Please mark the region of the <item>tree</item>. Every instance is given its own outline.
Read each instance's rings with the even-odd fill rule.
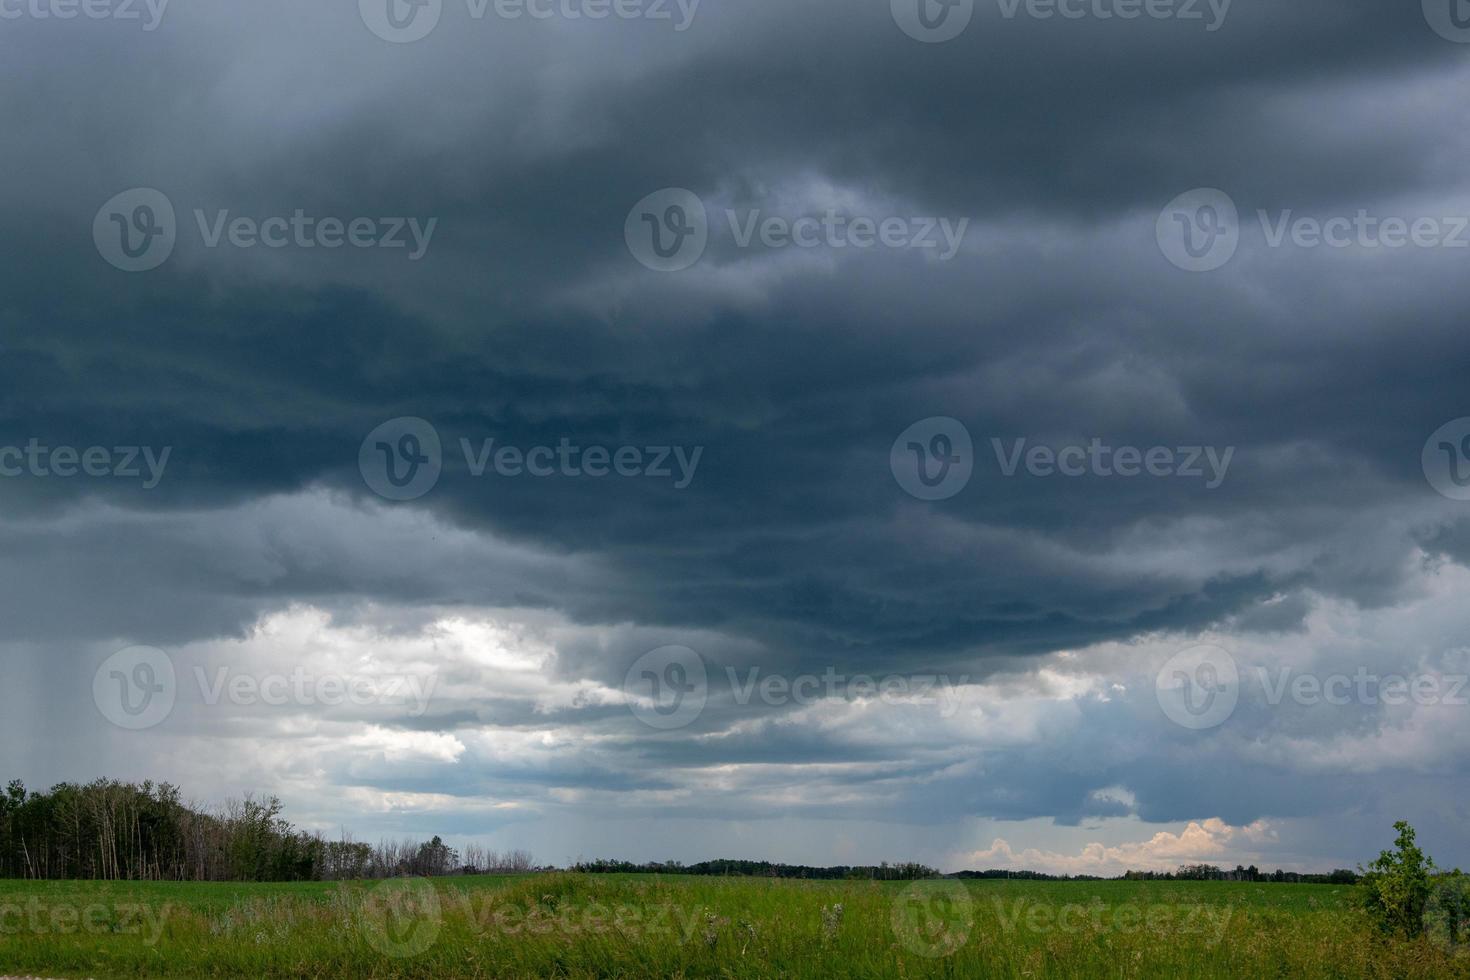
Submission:
[[[432,876],[441,876],[449,874],[459,861],[457,852],[444,843],[437,834],[432,840],[420,845],[410,868],[412,874]]]
[[[1427,903],[1424,917],[1425,931],[1434,942],[1448,949],[1457,950],[1470,942],[1470,877],[1457,870],[1439,878]]]
[[[1398,833],[1393,851],[1386,850],[1362,872],[1358,893],[1359,900],[1370,916],[1384,931],[1411,938],[1423,934],[1425,908],[1430,895],[1435,867],[1433,860],[1415,844],[1416,833],[1406,821],[1400,821],[1393,824]]]

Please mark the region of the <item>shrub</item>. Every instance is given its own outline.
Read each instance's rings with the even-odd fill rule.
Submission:
[[[1386,850],[1362,872],[1363,876],[1358,887],[1358,897],[1362,906],[1377,925],[1386,932],[1410,938],[1423,934],[1425,909],[1433,886],[1434,861],[1415,844],[1415,831],[1406,821],[1399,821],[1394,825],[1398,833],[1393,851]]]

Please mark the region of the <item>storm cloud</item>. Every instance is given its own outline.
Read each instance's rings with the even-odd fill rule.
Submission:
[[[172,779],[208,797],[271,790],[308,826],[498,839],[547,859],[768,857],[813,863],[917,857],[952,868],[988,862],[1079,870],[1193,858],[1321,868],[1358,861],[1395,819],[1411,818],[1444,862],[1465,861],[1467,708],[1444,688],[1433,702],[1271,700],[1280,672],[1447,678],[1466,673],[1467,511],[1448,423],[1469,416],[1470,234],[1463,236],[1470,47],[1417,5],[1237,0],[1164,16],[1100,16],[1127,3],[1060,4],[1075,17],[979,0],[963,32],[938,44],[906,34],[902,2],[630,4],[596,19],[593,4],[442,4],[427,35],[405,42],[370,3],[139,4],[140,19],[62,17],[30,0],[0,7],[0,451],[0,651],[5,771],[36,785],[106,775]],[[207,703],[194,670],[285,676],[302,664],[317,676],[434,678],[429,706]],[[118,649],[159,647],[178,671],[177,705],[157,727],[120,733],[94,702],[93,674]],[[1239,673],[1231,716],[1201,729],[1171,722],[1155,685],[1173,654],[1204,643],[1228,652]],[[644,653],[674,645],[696,652],[709,678],[698,717],[666,731],[639,722],[624,681]],[[1239,242],[1224,263],[1193,272],[1168,238],[1171,203],[1200,188],[1225,195]],[[665,272],[632,242],[643,218],[660,235],[691,214],[636,206],[673,188],[703,209],[697,260]],[[914,698],[853,695],[855,676],[947,679],[959,693],[952,712]],[[740,696],[749,673],[844,678],[833,697]],[[916,494],[914,480],[959,430],[969,439],[962,479]],[[1340,247],[1291,232],[1301,220],[1374,231]],[[423,487],[386,491],[382,467],[427,467]],[[107,450],[107,474],[82,468],[91,447]]]

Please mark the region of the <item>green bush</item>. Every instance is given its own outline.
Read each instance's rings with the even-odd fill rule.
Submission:
[[[1386,932],[1407,938],[1423,935],[1425,911],[1433,886],[1434,861],[1415,844],[1415,831],[1406,821],[1399,821],[1394,825],[1398,833],[1393,852],[1386,850],[1363,871],[1358,888],[1358,896],[1362,906],[1377,925]]]

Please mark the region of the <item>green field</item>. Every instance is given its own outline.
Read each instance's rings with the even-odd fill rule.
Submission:
[[[1350,907],[1348,886],[1188,882],[1049,883],[994,880],[872,883],[637,875],[605,876],[560,874],[339,884],[186,884],[0,881],[0,973],[58,977],[798,977],[1470,977],[1470,950],[1449,950],[1429,940],[1406,942],[1381,937]]]

